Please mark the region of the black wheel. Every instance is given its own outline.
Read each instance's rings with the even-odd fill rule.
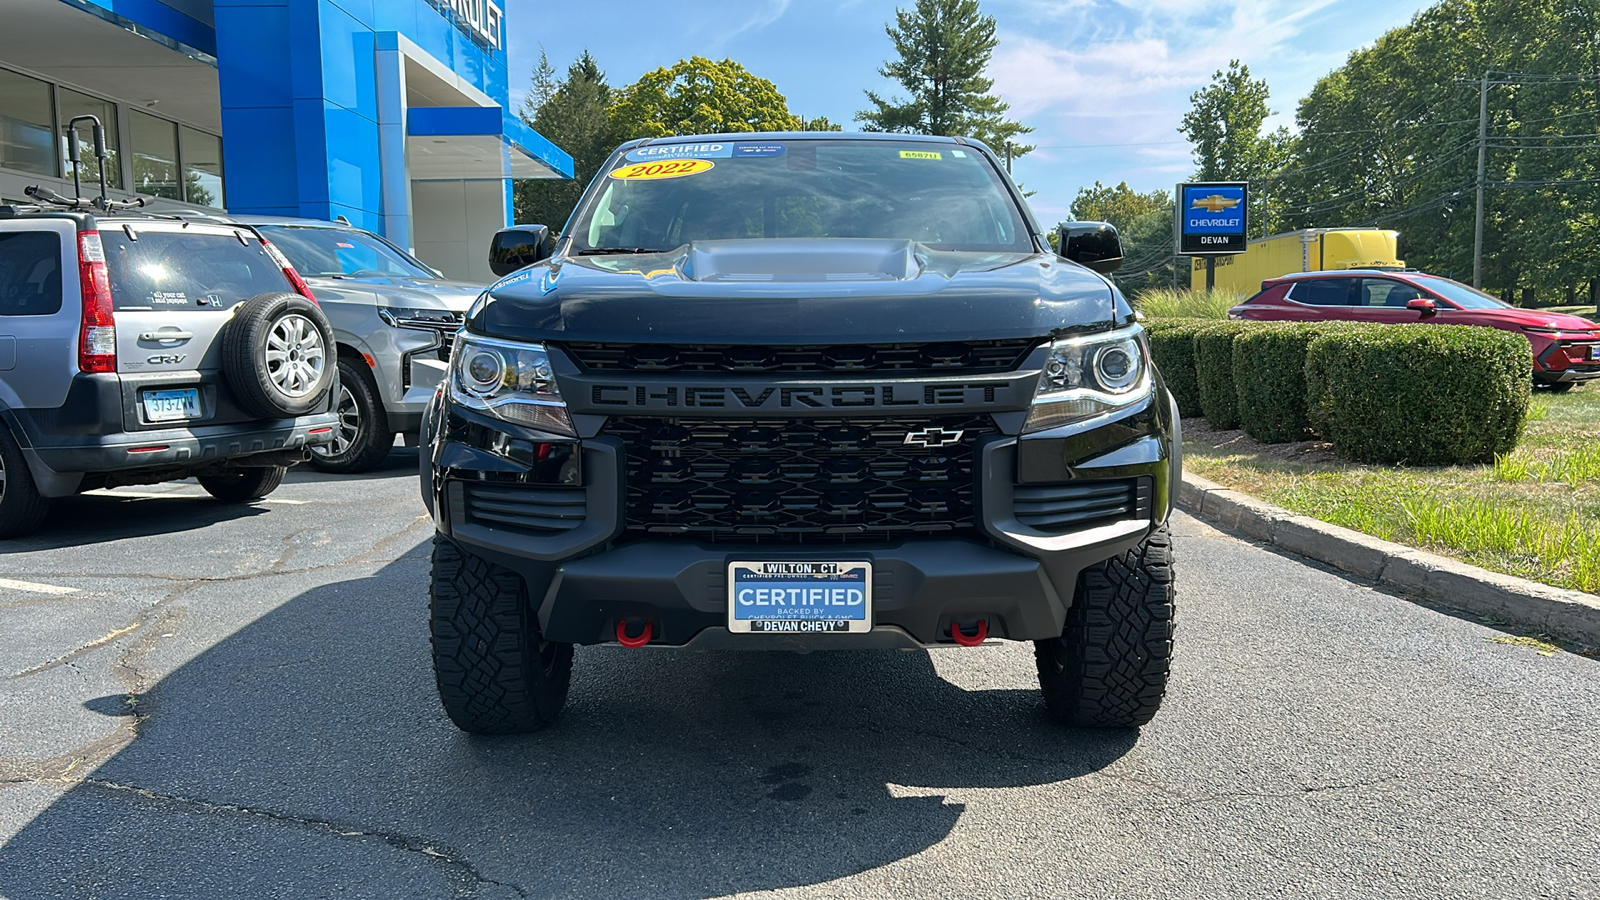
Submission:
[[[265,497],[280,485],[287,471],[287,467],[237,468],[223,474],[197,476],[201,486],[217,500],[232,503],[248,502]]]
[[[334,342],[331,328],[319,306],[296,293],[269,293],[244,301],[222,334],[222,362],[224,374],[241,409],[266,419],[305,415],[320,407],[333,383],[335,371]]]
[[[48,513],[50,500],[40,494],[24,459],[20,447],[4,425],[0,423],[0,539],[19,537],[36,531]]]
[[[573,645],[542,640],[521,576],[465,551],[447,537],[435,535],[431,592],[431,635],[437,687],[444,709],[458,728],[476,734],[508,734],[532,732],[552,725],[565,702],[570,681]]]
[[[313,467],[326,472],[351,473],[368,471],[384,460],[393,444],[394,434],[389,430],[386,416],[372,372],[366,366],[341,358],[337,363],[340,381],[335,404],[339,419],[332,443],[312,448],[310,462]]]
[[[1174,587],[1170,534],[1163,525],[1136,548],[1081,572],[1062,638],[1035,642],[1040,683],[1048,709],[1060,720],[1072,726],[1105,727],[1139,727],[1149,722],[1158,710],[1165,691],[1173,646]]]

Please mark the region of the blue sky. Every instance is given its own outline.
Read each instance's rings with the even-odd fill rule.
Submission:
[[[983,11],[996,18],[1000,43],[988,72],[1015,117],[1037,129],[1029,139],[1040,148],[1015,163],[1015,177],[1036,194],[1030,201],[1046,226],[1064,218],[1080,186],[1126,180],[1135,189],[1171,188],[1194,170],[1188,146],[1176,129],[1190,96],[1232,58],[1240,58],[1272,87],[1273,124],[1293,124],[1293,109],[1318,78],[1342,63],[1350,51],[1405,23],[1428,3],[1406,0],[983,0]],[[849,130],[868,88],[893,96],[899,88],[876,73],[892,48],[884,30],[897,4],[891,0],[846,0],[837,3],[784,0],[695,0],[685,3],[641,2],[567,3],[505,0],[513,100],[521,101],[541,46],[560,70],[587,47],[617,87],[686,56],[730,57],[777,85],[794,113],[808,117],[824,115]]]

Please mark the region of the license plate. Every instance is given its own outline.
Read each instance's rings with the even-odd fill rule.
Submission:
[[[142,398],[148,422],[155,422],[181,421],[200,417],[201,413],[198,389],[188,389],[161,391],[147,391],[143,393]]]
[[[733,633],[865,633],[872,629],[871,598],[871,564],[867,562],[730,562],[729,567],[728,628]]]

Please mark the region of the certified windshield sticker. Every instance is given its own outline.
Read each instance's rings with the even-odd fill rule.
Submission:
[[[608,177],[625,180],[639,180],[666,179],[699,174],[714,168],[714,162],[704,159],[685,159],[672,161],[639,163],[621,168],[610,172]]]
[[[899,157],[903,159],[942,160],[942,153],[934,151],[916,151],[900,150]]]
[[[682,159],[703,159],[730,158],[735,151],[732,143],[712,143],[647,145],[628,152],[625,158],[630,161],[637,162]]]
[[[740,143],[734,145],[733,156],[737,158],[746,157],[778,157],[786,154],[787,146],[780,144]]]

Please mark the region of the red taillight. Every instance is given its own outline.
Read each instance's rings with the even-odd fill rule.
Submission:
[[[280,265],[285,276],[290,282],[297,293],[314,303],[318,302],[307,284],[280,251],[266,239],[261,238],[262,246],[267,254]]]
[[[108,273],[101,236],[95,231],[78,232],[79,252],[79,271],[82,306],[82,318],[80,330],[79,367],[82,372],[115,372],[117,368],[113,306]]]

